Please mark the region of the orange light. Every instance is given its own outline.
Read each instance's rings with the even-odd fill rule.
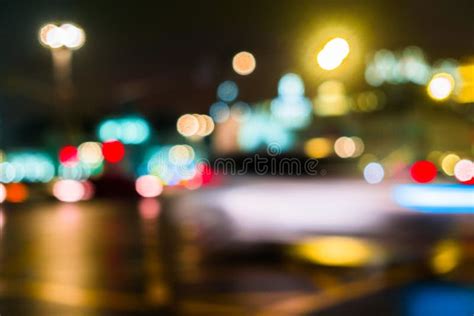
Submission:
[[[8,184],[6,187],[6,199],[8,202],[15,203],[19,203],[23,202],[27,199],[29,194],[28,189],[26,185],[21,183],[11,183],[13,184]]]
[[[244,51],[238,53],[233,57],[232,64],[233,68],[236,73],[240,75],[248,75],[252,73],[255,69],[256,67],[256,62],[255,58],[251,53]]]

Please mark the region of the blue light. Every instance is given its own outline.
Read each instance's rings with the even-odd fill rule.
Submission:
[[[268,145],[277,146],[282,153],[288,150],[293,146],[294,140],[293,134],[292,134],[280,126],[277,122],[273,121],[269,121],[265,127],[264,132],[265,143]]]
[[[282,152],[291,148],[294,142],[294,138],[292,134],[266,113],[261,112],[250,115],[252,116],[247,121],[243,122],[240,128],[238,138],[239,145],[241,149],[248,152],[255,151],[267,144],[278,145]]]
[[[396,203],[403,207],[423,212],[432,213],[474,213],[474,186],[457,184],[429,184],[425,185],[417,184],[406,184],[396,186],[393,191],[393,198]]]
[[[137,117],[127,117],[129,118],[124,118],[120,120],[121,126],[121,135],[120,140],[125,144],[140,144],[144,142],[149,138],[150,132],[150,128],[147,122],[143,118]]]
[[[221,100],[225,102],[231,102],[235,100],[237,98],[239,91],[237,84],[234,82],[229,80],[223,82],[218,86],[217,91],[217,97]]]
[[[437,285],[427,286],[423,286],[415,287],[413,290],[409,291],[406,300],[407,316],[425,316],[468,315],[472,315],[474,311],[474,289],[460,286]]]
[[[3,183],[8,183],[13,182],[13,181],[15,177],[15,172],[16,174],[15,167],[9,162],[5,161],[5,162],[0,163],[0,182]]]
[[[131,116],[118,119],[110,119],[105,121],[99,125],[98,132],[98,136],[101,141],[118,140],[126,144],[140,144],[145,142],[149,138],[150,134],[150,127],[147,121],[141,117],[135,116]]]
[[[292,73],[288,73],[283,76],[280,80],[278,86],[278,92],[280,96],[287,97],[300,97],[304,96],[304,85],[303,81],[299,75]]]
[[[285,128],[294,129],[298,129],[303,128],[309,125],[311,121],[312,117],[312,104],[307,98],[303,97],[282,97],[280,96],[272,101],[271,106],[271,110],[272,114],[277,121]]]
[[[120,139],[120,134],[121,130],[120,125],[117,121],[113,120],[106,120],[99,125],[98,132],[98,136],[101,141],[118,140]]]
[[[226,122],[230,115],[230,111],[229,106],[225,103],[220,101],[211,105],[210,110],[210,114],[214,121],[218,123],[221,123]]]
[[[260,115],[256,114],[257,115],[252,115],[249,119],[243,122],[239,130],[238,138],[238,142],[241,149],[248,152],[254,151],[264,144],[265,140],[262,130],[265,123],[265,121]]]
[[[12,182],[19,182],[23,181],[30,182],[43,182],[45,183],[51,181],[55,174],[55,169],[54,164],[51,158],[45,154],[40,152],[20,152],[18,153],[10,154],[9,157],[10,166],[14,168]]]
[[[74,180],[83,180],[88,179],[91,175],[91,171],[89,167],[84,164],[80,162],[80,163],[77,164],[73,166],[68,166],[60,165],[58,169],[58,176],[63,179]]]

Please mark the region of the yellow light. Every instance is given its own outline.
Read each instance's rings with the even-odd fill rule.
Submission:
[[[431,266],[434,272],[441,274],[446,273],[451,271],[459,264],[461,255],[461,251],[459,245],[455,241],[451,240],[445,240],[438,243],[435,247],[431,260]]]
[[[177,129],[180,134],[186,137],[188,137],[192,136],[196,134],[200,127],[199,122],[196,117],[190,114],[185,114],[180,117],[177,122]]]
[[[450,154],[444,155],[441,159],[441,167],[444,173],[449,176],[453,176],[456,163],[461,159],[458,155],[451,153]]]
[[[456,101],[462,103],[474,103],[474,64],[468,64],[458,67],[458,72],[461,78],[461,84],[456,96]]]
[[[342,82],[335,80],[330,80],[322,83],[318,88],[318,94],[314,102],[314,110],[317,115],[322,116],[335,116],[342,115],[346,114],[349,110],[349,104],[344,85]]]
[[[439,73],[434,75],[428,84],[427,91],[429,96],[433,99],[437,101],[441,101],[447,99],[452,93],[454,89],[455,84],[454,79],[451,74],[445,73]]]
[[[331,70],[335,69],[341,65],[344,60],[348,55],[350,51],[350,47],[348,43],[345,39],[337,37],[329,41],[324,47],[317,55],[317,60],[320,67],[325,70]]]
[[[256,62],[255,58],[251,53],[244,51],[238,53],[233,57],[232,64],[233,68],[236,73],[240,75],[248,75],[252,73],[255,69],[256,67]]]
[[[332,152],[332,141],[327,138],[313,138],[309,140],[305,144],[304,148],[305,152],[308,157],[317,159],[319,158],[323,158],[329,156]]]
[[[87,164],[94,165],[96,165],[103,161],[103,156],[102,149],[100,144],[96,142],[85,142],[78,147],[78,153],[79,159],[83,162]]]
[[[382,253],[379,247],[365,240],[348,237],[336,236],[332,236],[330,237],[319,237],[307,239],[293,247],[293,253],[298,256],[306,260],[319,264],[332,266],[357,267],[380,261],[382,257]]]

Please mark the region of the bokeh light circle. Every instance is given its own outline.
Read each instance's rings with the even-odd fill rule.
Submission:
[[[185,114],[180,117],[179,118],[177,122],[177,131],[182,135],[186,137],[189,137],[195,135],[198,131],[200,127],[199,122],[197,118],[191,114]]]
[[[226,103],[222,102],[217,102],[213,104],[212,104],[209,112],[214,121],[218,123],[222,123],[228,120],[228,119],[230,115],[230,111],[229,107]]]
[[[62,165],[67,166],[73,166],[77,164],[79,159],[78,158],[78,149],[74,146],[69,145],[61,148],[59,152],[59,160]]]
[[[160,195],[161,194],[163,190],[163,186],[159,178],[155,176],[151,175],[145,175],[138,178],[135,183],[135,188],[138,194],[143,197],[148,198],[156,197]]]
[[[202,137],[210,135],[214,130],[215,129],[215,125],[213,120],[212,117],[211,117],[207,115],[201,115],[201,116],[204,120],[205,124],[205,128],[203,132],[201,134],[197,134]]]
[[[454,169],[456,164],[461,158],[457,155],[453,153],[449,153],[447,154],[442,156],[441,159],[441,167],[444,173],[449,176],[453,176],[454,174]]]
[[[474,163],[471,161],[467,159],[462,159],[456,163],[454,170],[454,175],[459,181],[464,182],[470,181],[474,176]]]
[[[337,139],[334,144],[334,150],[337,155],[342,158],[348,158],[353,156],[356,152],[356,144],[353,139],[344,136]]]
[[[117,163],[121,161],[124,157],[125,155],[125,146],[119,141],[115,140],[111,140],[111,141],[104,142],[102,146],[102,150],[103,156],[106,161],[110,163]]]
[[[231,102],[235,100],[237,98],[239,91],[237,84],[232,81],[228,80],[223,82],[218,86],[217,91],[217,97],[221,100],[225,102]]]
[[[372,162],[365,167],[363,172],[365,180],[370,184],[376,184],[381,182],[384,178],[384,174],[385,174],[383,166],[380,163]]]
[[[83,199],[85,193],[85,189],[83,185],[80,181],[74,180],[64,179],[66,180],[59,180],[53,184],[53,194],[59,201],[66,202],[75,202],[79,201]]]
[[[299,75],[292,73],[288,73],[283,76],[279,81],[278,86],[278,92],[280,96],[285,97],[303,97],[305,91],[304,84],[302,79]]]
[[[333,145],[330,139],[321,137],[317,138],[313,138],[309,140],[305,143],[304,150],[305,152],[308,157],[316,159],[320,158],[324,158],[328,156],[332,153],[333,149]]]
[[[454,79],[452,75],[447,73],[439,73],[435,74],[428,84],[427,89],[428,95],[433,99],[437,101],[442,101],[446,99],[451,95],[454,90],[455,83]]]
[[[420,161],[417,161],[411,166],[410,173],[413,180],[419,183],[426,183],[430,182],[436,177],[437,171],[436,167],[432,162],[424,160]]]
[[[6,189],[4,185],[0,183],[0,203],[3,203],[5,201],[7,194],[7,193]]]
[[[81,161],[87,164],[95,165],[103,161],[104,157],[103,156],[101,144],[96,142],[85,142],[78,147],[78,156]]]
[[[255,58],[251,53],[244,51],[237,53],[233,58],[232,62],[232,66],[235,72],[240,75],[248,75],[252,73],[255,69],[256,67],[256,62]]]
[[[174,164],[179,166],[182,165],[187,165],[191,163],[194,159],[195,155],[194,151],[192,147],[188,145],[174,145],[174,146],[170,148],[169,153],[168,152],[170,162]]]
[[[340,66],[349,53],[350,51],[350,47],[348,43],[345,39],[337,37],[329,41],[324,47],[317,55],[317,61],[320,67],[325,70],[331,70],[335,69]]]

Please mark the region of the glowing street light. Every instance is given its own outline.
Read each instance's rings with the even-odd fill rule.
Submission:
[[[40,29],[39,35],[39,39],[42,44],[47,47],[54,49],[64,47],[71,49],[77,49],[84,45],[85,39],[85,34],[82,28],[72,24],[66,23],[59,26],[52,24],[48,24],[44,26]]]
[[[325,70],[333,70],[340,66],[345,59],[348,55],[350,51],[350,47],[347,41],[342,38],[338,37],[333,39],[326,43],[322,50],[318,53],[317,57],[317,61],[320,67]]]
[[[83,46],[85,42],[85,34],[84,30],[76,25],[69,23],[65,23],[59,26],[54,24],[49,23],[40,28],[39,35],[39,41],[44,46],[51,49],[52,54],[55,79],[57,83],[58,94],[63,100],[70,98],[72,91],[71,68],[72,58],[72,50],[76,50]]]
[[[65,109],[71,109],[70,104],[74,94],[74,88],[72,80],[72,64],[73,50],[77,50],[85,44],[85,33],[83,29],[78,26],[71,23],[65,23],[61,25],[57,25],[50,23],[40,28],[38,35],[39,42],[45,47],[50,49],[52,55],[53,67],[53,71],[55,83],[55,93],[57,97],[56,102],[58,117],[58,121],[62,123],[67,120]],[[71,137],[73,131],[69,130],[67,134]],[[66,125],[66,129],[70,129],[70,125]]]
[[[428,84],[427,88],[427,92],[429,96],[433,99],[437,101],[442,101],[448,98],[452,93],[454,91],[455,83],[453,76],[447,73],[438,73],[434,75]]]

